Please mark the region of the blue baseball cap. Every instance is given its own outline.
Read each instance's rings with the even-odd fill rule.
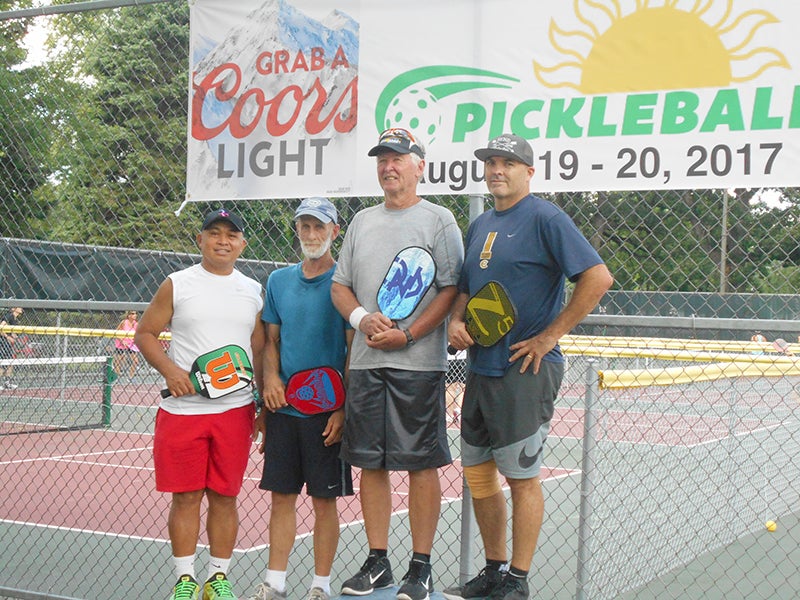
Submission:
[[[295,212],[295,220],[301,216],[306,215],[312,216],[324,223],[337,223],[337,211],[334,205],[329,199],[321,197],[304,198]]]

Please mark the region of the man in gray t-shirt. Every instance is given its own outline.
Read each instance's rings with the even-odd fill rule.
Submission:
[[[347,229],[331,288],[334,305],[356,330],[351,355],[341,459],[361,469],[360,497],[370,553],[361,569],[343,584],[342,594],[363,595],[394,583],[387,552],[391,501],[389,471],[397,470],[409,472],[409,517],[413,548],[410,566],[396,595],[399,600],[426,600],[433,590],[430,556],[440,511],[441,495],[438,468],[451,462],[446,434],[445,377],[447,369],[445,319],[457,293],[456,286],[463,261],[463,241],[452,212],[417,196],[416,189],[424,170],[424,148],[411,133],[401,128],[383,131],[377,145],[367,153],[377,158],[377,176],[384,193],[384,203],[358,212]],[[409,317],[394,321],[380,312],[376,295],[397,253],[409,247],[423,248],[437,265],[434,281]]]

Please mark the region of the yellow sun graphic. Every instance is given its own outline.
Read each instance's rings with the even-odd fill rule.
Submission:
[[[772,47],[752,47],[757,30],[780,21],[766,10],[749,10],[734,14],[734,0],[635,0],[635,8],[626,12],[618,0],[573,0],[574,13],[581,25],[579,29],[563,29],[552,19],[549,29],[549,42],[565,59],[550,67],[533,60],[535,77],[548,88],[572,88],[584,94],[589,94],[727,86],[754,79],[769,68],[790,66],[784,55]],[[724,13],[712,15],[712,8],[724,8]]]

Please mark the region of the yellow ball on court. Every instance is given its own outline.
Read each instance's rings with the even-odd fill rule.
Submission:
[[[777,527],[777,523],[772,520],[770,520],[766,522],[766,527],[767,531],[772,532],[776,531]]]

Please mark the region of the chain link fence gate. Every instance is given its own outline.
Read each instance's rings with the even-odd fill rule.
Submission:
[[[0,308],[24,307],[15,335],[12,375],[19,387],[0,391],[0,598],[112,598],[122,587],[130,597],[166,593],[173,579],[166,536],[167,499],[153,492],[151,436],[159,379],[142,360],[121,370],[115,350],[116,328],[125,310],[142,310],[164,275],[197,259],[193,233],[210,204],[189,204],[179,217],[173,213],[184,197],[188,14],[186,2],[139,1],[60,4],[38,9],[29,2],[0,2],[0,49],[5,65],[0,76],[0,191],[4,208],[0,225]],[[555,193],[547,197],[567,211],[605,259],[617,282],[598,309],[563,343],[569,363],[544,472],[546,518],[530,577],[533,594],[558,598],[664,597],[793,598],[799,588],[796,454],[798,413],[797,374],[791,352],[798,350],[798,190],[734,190]],[[252,230],[241,266],[262,281],[277,266],[300,259],[291,220],[298,199],[227,203],[244,217]],[[443,472],[443,507],[433,562],[437,590],[462,577],[462,565],[483,566],[479,541],[462,516],[459,461]],[[231,575],[244,597],[266,570],[269,496],[255,488],[260,458],[254,454],[241,500],[242,527]],[[334,590],[362,562],[365,541],[356,498],[340,502],[342,533],[333,579]],[[299,508],[301,534],[290,561],[289,594],[303,595],[311,560],[308,501]],[[390,542],[393,562],[402,566],[409,545],[403,495],[405,482],[400,480]],[[458,359],[450,365],[448,396],[453,454],[458,457],[458,409],[465,365]],[[429,198],[452,209],[464,232],[471,216],[468,196]],[[381,201],[377,198],[336,198],[343,229],[360,208]],[[28,30],[48,31],[54,44],[26,55],[24,39]],[[758,329],[769,342],[749,342]],[[765,530],[766,520],[778,522],[774,533]],[[198,572],[205,568],[205,549],[198,560]],[[761,557],[741,567],[743,556]]]

